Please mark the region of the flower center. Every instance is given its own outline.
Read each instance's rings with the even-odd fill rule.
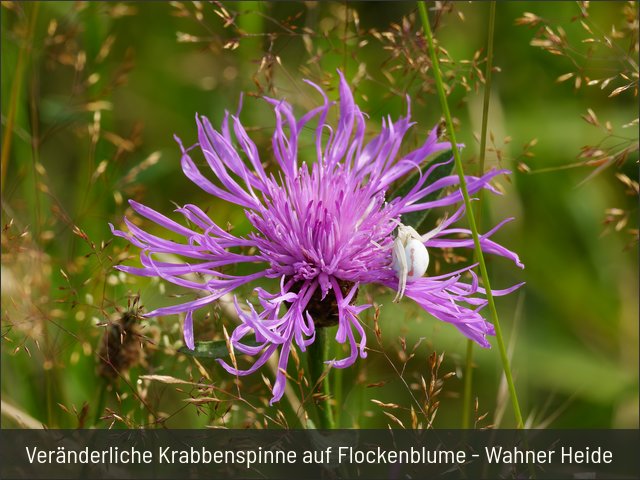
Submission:
[[[320,274],[320,269],[316,266],[309,263],[305,261],[299,261],[292,264],[295,272],[294,278],[297,280],[310,280],[315,278]]]
[[[339,313],[337,301],[334,291],[330,290],[323,300],[321,288],[317,288],[312,295],[306,308],[307,311],[313,320],[316,328],[330,327],[338,324],[339,317]],[[337,280],[343,297],[349,293],[354,283],[342,280]],[[294,291],[298,290],[303,283],[299,282],[292,287]],[[358,293],[356,290],[353,301],[357,298]]]

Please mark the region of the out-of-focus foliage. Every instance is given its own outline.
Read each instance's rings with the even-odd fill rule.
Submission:
[[[301,80],[307,78],[336,93],[337,67],[344,71],[372,125],[406,111],[408,94],[417,125],[406,149],[412,148],[441,117],[426,49],[411,2],[169,2],[2,2],[2,425],[63,427],[204,426],[299,427],[315,420],[312,387],[305,382],[306,358],[298,353],[289,371],[291,388],[277,406],[268,407],[270,375],[233,379],[210,359],[187,357],[177,351],[182,346],[180,318],[139,318],[137,308],[159,307],[186,292],[158,281],[127,277],[112,269],[117,263],[136,261],[127,244],[112,237],[108,225],[133,216],[126,199],[135,199],[166,213],[187,202],[202,205],[217,223],[243,235],[251,229],[241,209],[212,200],[182,175],[173,134],[195,143],[195,112],[220,122],[225,109],[234,112],[244,92],[242,117],[270,169],[273,114],[260,96],[284,97],[300,108],[319,105],[321,98]],[[515,173],[498,181],[505,195],[483,199],[482,230],[492,227],[492,218],[515,217],[498,235],[498,241],[519,253],[526,266],[524,272],[501,260],[490,261],[492,284],[496,289],[527,281],[519,293],[499,300],[500,317],[510,343],[519,397],[529,425],[569,427],[638,427],[638,163],[638,8],[635,2],[498,2],[493,82],[491,94],[487,168],[499,164]],[[465,342],[452,327],[436,322],[410,303],[392,304],[389,292],[360,291],[360,299],[380,306],[366,318],[370,356],[347,371],[330,371],[338,420],[342,426],[459,427]],[[451,106],[458,126],[468,173],[476,173],[484,80],[488,3],[430,3]],[[475,351],[476,426],[512,426],[496,350]],[[195,323],[198,340],[221,341],[234,321],[233,306],[227,298]],[[471,260],[469,251],[455,251],[434,260],[433,274]],[[311,162],[315,151],[309,134],[299,153]],[[112,354],[119,360],[117,376],[103,362]]]

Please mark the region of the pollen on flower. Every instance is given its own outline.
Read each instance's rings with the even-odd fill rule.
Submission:
[[[259,152],[237,115],[225,114],[220,129],[215,129],[206,117],[196,115],[198,143],[186,149],[178,138],[183,173],[195,184],[213,197],[242,206],[253,229],[247,236],[237,236],[216,224],[199,206],[188,204],[176,209],[191,226],[187,227],[144,205],[131,201],[134,212],[184,239],[176,242],[149,233],[125,217],[126,232],[112,227],[113,233],[140,248],[140,266],[118,266],[125,273],[158,278],[185,288],[204,292],[200,298],[149,312],[148,316],[185,314],[184,337],[187,347],[195,348],[193,312],[206,307],[241,286],[261,278],[279,279],[279,287],[270,291],[256,287],[259,306],[234,299],[239,321],[229,339],[236,352],[256,358],[247,370],[219,359],[220,364],[233,375],[253,374],[273,356],[278,358],[272,403],[283,397],[288,361],[294,348],[304,352],[315,340],[316,329],[336,325],[335,341],[349,346],[347,357],[330,361],[332,367],[343,368],[353,364],[358,357],[366,357],[366,334],[358,314],[371,306],[355,304],[360,286],[374,283],[398,290],[401,278],[406,275],[402,293],[439,320],[447,322],[484,347],[490,347],[486,337],[494,334],[493,326],[478,313],[487,302],[470,266],[438,277],[417,275],[425,258],[410,257],[407,271],[400,273],[394,266],[395,232],[402,214],[434,208],[458,205],[457,211],[435,230],[410,240],[415,250],[473,246],[469,230],[450,227],[465,213],[459,188],[435,200],[424,201],[428,194],[457,186],[458,175],[445,177],[429,184],[429,176],[437,164],[427,169],[407,195],[387,199],[389,186],[423,164],[430,155],[450,148],[450,143],[438,141],[437,128],[432,129],[420,148],[401,155],[404,137],[411,127],[410,112],[397,120],[383,119],[379,135],[365,142],[365,115],[361,112],[343,75],[339,73],[339,115],[336,125],[326,125],[329,111],[336,106],[315,83],[306,82],[319,93],[319,106],[297,118],[286,100],[264,98],[274,109],[273,153],[279,172],[266,173]],[[309,128],[315,131],[316,160],[310,164],[299,162],[298,144],[301,131]],[[521,266],[517,255],[489,239],[508,219],[480,238],[484,252],[505,256]],[[466,177],[470,195],[484,188],[498,194],[489,181],[506,170],[493,170],[480,177]],[[234,275],[223,272],[225,266],[241,263],[261,264],[262,269],[247,275]],[[198,147],[217,180],[216,184],[203,175],[189,153]],[[493,294],[500,295],[514,290],[518,285]],[[163,254],[171,254],[175,261],[167,261]],[[462,279],[467,271],[471,280]]]

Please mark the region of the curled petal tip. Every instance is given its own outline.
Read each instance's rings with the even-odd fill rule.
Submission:
[[[192,352],[195,348],[195,344],[193,326],[193,315],[192,311],[188,311],[186,315],[183,328],[184,340],[186,345]]]
[[[269,402],[269,405],[272,406],[276,403],[279,402],[282,397],[284,393],[284,387],[280,388],[277,387],[279,386],[275,386],[273,392],[273,396]]]

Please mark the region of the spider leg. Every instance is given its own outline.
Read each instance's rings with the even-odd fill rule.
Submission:
[[[407,239],[410,238],[421,240],[421,235],[412,227],[408,226],[404,226],[405,232]]]
[[[404,245],[402,241],[398,238],[395,239],[393,247],[393,251],[394,269],[396,270],[399,280],[397,292],[396,296],[392,302],[396,303],[404,296],[404,292],[406,287],[406,282],[408,273],[408,269]]]

